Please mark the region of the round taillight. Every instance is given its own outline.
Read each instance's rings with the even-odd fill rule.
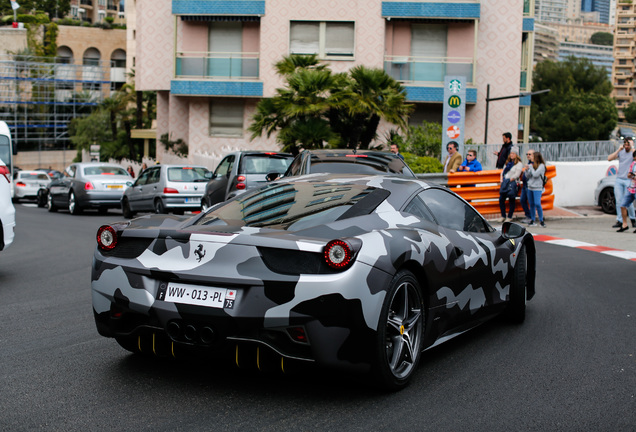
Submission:
[[[114,228],[108,225],[104,225],[99,228],[97,234],[97,242],[99,247],[104,250],[112,250],[117,244],[117,234]]]
[[[246,177],[242,175],[241,175],[237,177],[237,181],[240,182],[244,182],[246,179]]]
[[[324,250],[324,258],[326,263],[331,267],[337,269],[341,269],[349,265],[352,260],[352,252],[349,244],[341,240],[331,240],[326,246]]]
[[[243,183],[237,183],[236,188],[238,190],[242,190],[246,189],[246,185]]]

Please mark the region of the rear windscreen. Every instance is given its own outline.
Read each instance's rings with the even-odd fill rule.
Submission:
[[[347,216],[360,214],[352,210],[367,196],[380,192],[380,198],[372,207],[364,206],[367,214],[389,195],[383,190],[357,184],[296,182],[287,184],[274,184],[263,189],[242,195],[238,198],[227,202],[217,207],[196,222],[197,225],[275,227],[280,229],[297,230],[332,222]]]
[[[43,180],[48,181],[49,179],[48,175],[44,174],[23,173],[21,173],[19,177],[24,180]]]
[[[202,167],[172,167],[168,169],[168,181],[175,182],[207,182],[209,178],[205,176],[210,172],[208,170]]]
[[[110,166],[96,166],[92,167],[84,167],[84,175],[88,176],[99,175],[121,175],[125,176],[129,174],[124,169],[120,167]]]
[[[272,172],[283,173],[285,172],[293,159],[291,156],[287,157],[274,155],[247,155],[243,157],[240,168],[240,174],[267,174]]]

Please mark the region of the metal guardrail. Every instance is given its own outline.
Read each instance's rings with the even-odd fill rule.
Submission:
[[[566,162],[599,161],[606,160],[608,155],[612,153],[620,146],[618,141],[609,140],[607,141],[586,141],[564,142],[548,142],[520,143],[516,144],[519,148],[521,158],[525,161],[525,153],[530,149],[541,152],[544,160],[551,162]],[[481,163],[484,169],[495,169],[497,157],[495,153],[501,149],[501,144],[489,144],[485,145],[481,144],[473,145],[468,144],[464,146],[464,152],[471,149],[477,151],[477,158]]]

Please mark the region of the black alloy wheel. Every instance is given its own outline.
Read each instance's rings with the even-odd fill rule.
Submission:
[[[382,307],[377,331],[376,350],[373,368],[374,377],[378,385],[388,390],[394,391],[405,387],[409,382],[419,363],[421,355],[425,321],[425,309],[422,294],[419,283],[413,274],[407,270],[400,270],[392,280]]]
[[[606,188],[601,191],[599,198],[599,202],[604,213],[611,214],[616,214],[616,205],[614,193],[612,188]]]

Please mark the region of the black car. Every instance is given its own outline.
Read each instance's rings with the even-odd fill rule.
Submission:
[[[392,153],[372,150],[358,150],[334,149],[332,150],[306,150],[302,152],[294,159],[289,168],[284,174],[285,177],[319,173],[344,173],[378,175],[397,175],[415,179],[415,175],[402,158]]]
[[[275,152],[251,151],[239,151],[227,155],[219,164],[215,170],[212,179],[208,182],[201,204],[203,211],[216,203],[225,201],[238,195],[252,188],[264,185],[267,181],[266,177],[269,173],[276,172],[283,173],[287,169],[294,157],[290,154]]]

